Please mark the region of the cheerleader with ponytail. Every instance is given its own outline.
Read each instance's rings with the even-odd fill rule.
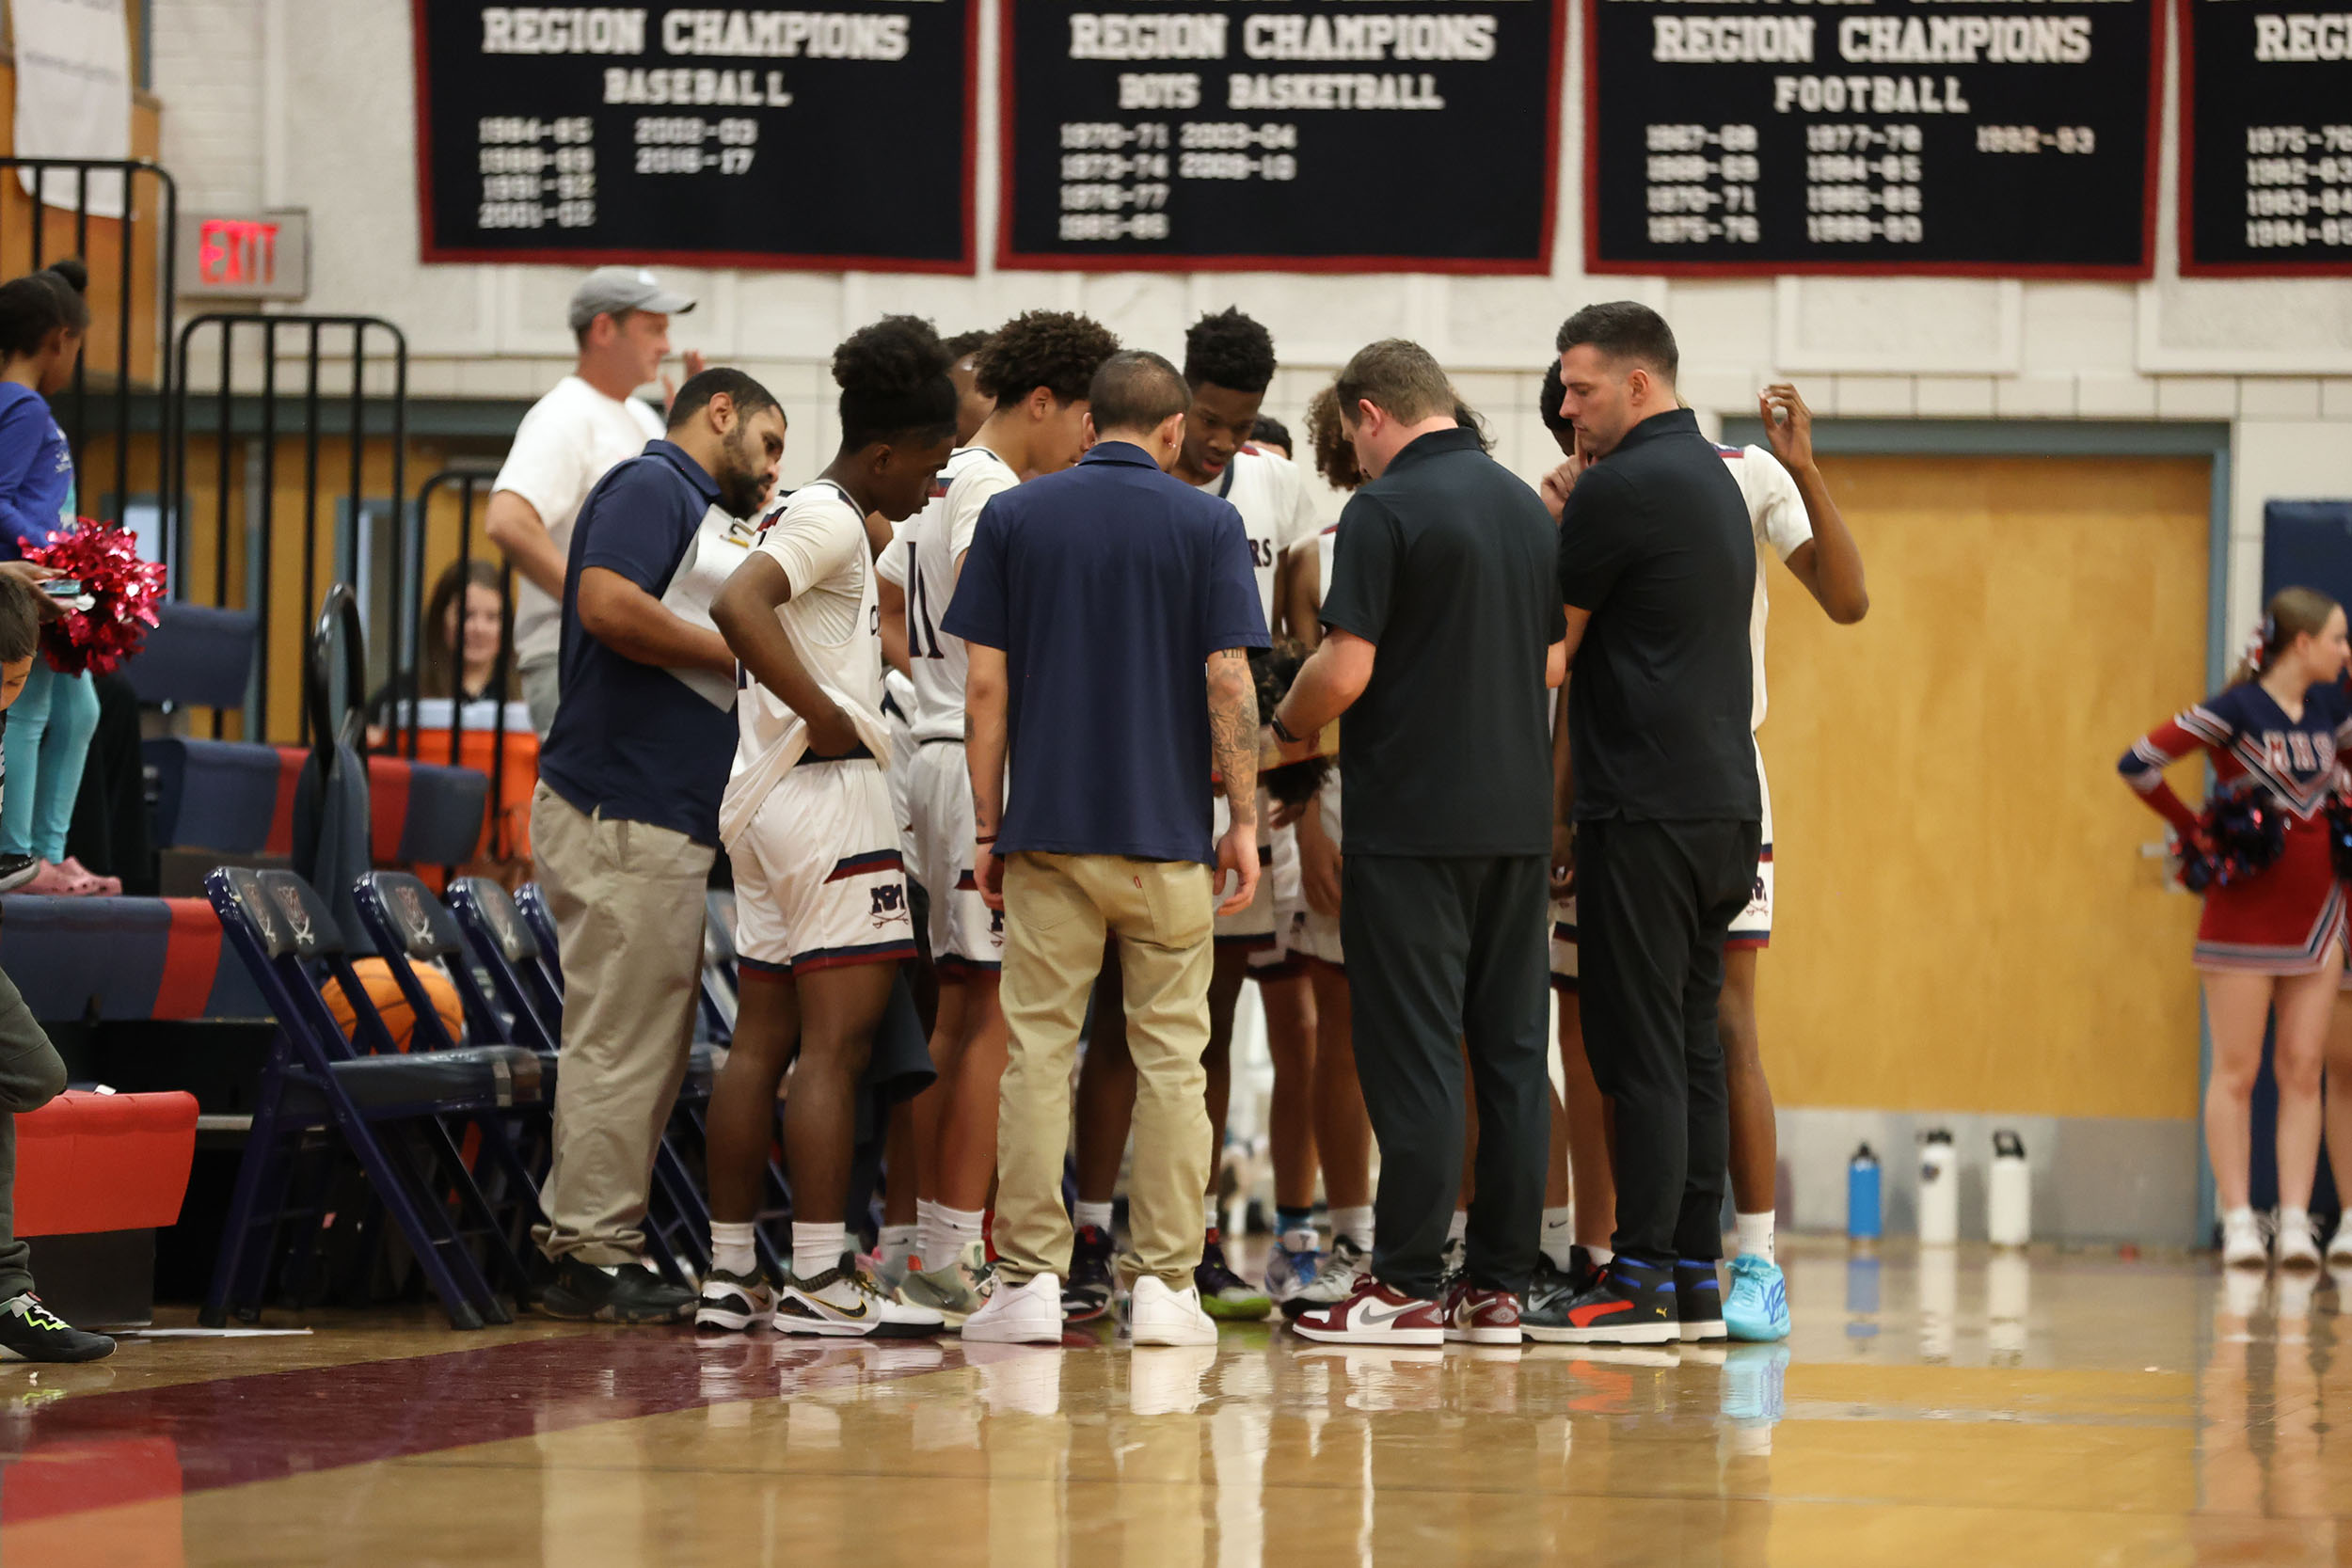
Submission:
[[[2273,598],[2232,685],[2141,737],[2122,759],[2119,769],[2145,801],[2173,827],[2181,847],[2183,881],[2205,896],[2194,959],[2202,975],[2215,1059],[2204,1111],[2206,1142],[2222,1212],[2225,1263],[2262,1267],[2269,1253],[2263,1228],[2249,1203],[2250,1101],[2267,1022],[2276,1014],[2278,1258],[2283,1267],[2316,1267],[2320,1257],[2308,1212],[2320,1139],[2322,1055],[2344,964],[2347,902],[2330,852],[2329,812],[2338,800],[2339,750],[2352,740],[2352,705],[2342,685],[2347,663],[2346,617],[2336,602],[2309,588],[2288,588]],[[2214,797],[2202,817],[2183,803],[2163,780],[2166,768],[2198,751],[2209,754],[2217,780]]]

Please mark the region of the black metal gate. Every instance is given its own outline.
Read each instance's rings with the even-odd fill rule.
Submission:
[[[152,388],[159,394],[172,385],[176,250],[177,188],[171,174],[151,161],[0,156],[0,170],[30,170],[35,183],[29,261],[35,271],[69,254],[89,263],[91,232],[90,181],[77,178],[71,248],[51,254],[49,209],[40,198],[56,176],[116,173],[123,179],[124,217],[96,221],[120,223],[118,262],[111,278],[93,266],[91,283],[93,316],[100,316],[109,292],[113,300],[116,343],[111,388],[100,390],[97,433],[113,436],[111,513],[119,521],[129,494],[131,436],[134,424],[135,348],[137,301],[135,279],[141,221],[137,198],[142,176],[151,180],[162,212],[152,251],[157,258],[154,347],[157,361]],[[106,511],[89,501],[84,452],[93,430],[89,362],[86,354],[75,365],[72,388],[59,414],[74,460],[84,511]],[[159,475],[158,495],[172,495],[168,466]],[[0,230],[0,251],[5,251],[10,236]]]
[[[280,638],[271,620],[278,513],[276,479],[280,444],[298,436],[302,442],[301,520],[303,546],[296,605],[306,611],[319,593],[318,528],[323,495],[342,504],[331,531],[338,557],[323,576],[331,578],[358,549],[361,516],[369,503],[365,474],[366,440],[379,435],[390,441],[390,481],[383,500],[392,520],[392,579],[399,584],[406,576],[401,503],[405,488],[407,350],[404,332],[391,322],[371,316],[208,313],[192,318],[179,333],[166,444],[174,485],[167,493],[163,545],[175,597],[253,611],[259,631],[245,738],[266,736],[273,643],[283,642],[289,668],[298,667],[303,628],[297,619]],[[230,567],[234,503],[233,460],[242,442],[254,443],[261,478],[251,488],[246,531],[250,547],[246,583],[232,584]],[[209,519],[188,482],[188,453],[199,440],[212,444],[216,466]],[[324,488],[320,446],[324,436],[342,436],[349,448],[348,474],[339,496]],[[202,334],[217,337],[219,357],[215,384],[200,390],[191,385],[192,354]],[[322,381],[325,354],[347,341],[350,355],[349,388],[330,390]],[[211,542],[211,583],[191,581],[192,544],[200,536]],[[389,362],[393,385],[388,394],[370,394],[369,370]],[[280,374],[280,346],[299,347],[299,378]],[[238,348],[258,339],[258,365],[240,367]],[[294,702],[299,738],[310,738],[307,705]],[[219,736],[225,716],[215,711],[213,727]]]

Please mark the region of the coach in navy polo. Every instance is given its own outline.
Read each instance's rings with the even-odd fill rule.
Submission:
[[[962,1329],[965,1339],[1057,1341],[1073,1231],[1060,1194],[1075,1046],[1107,930],[1119,942],[1129,1039],[1137,1074],[1130,1252],[1120,1270],[1134,1284],[1131,1322],[1136,1344],[1216,1342],[1193,1282],[1212,1142],[1202,1100],[1216,886],[1234,873],[1227,911],[1248,905],[1258,876],[1254,816],[1260,729],[1247,652],[1269,643],[1239,513],[1164,473],[1180,448],[1189,388],[1160,356],[1126,351],[1105,361],[1089,390],[1098,442],[1077,467],[998,495],[983,510],[943,628],[968,641],[967,758],[976,799],[976,870],[986,897],[1008,915],[1000,992],[1010,1036],[999,1125],[998,1290]],[[1229,794],[1232,824],[1221,843],[1212,844],[1212,769]]]
[[[737,718],[679,678],[691,670],[734,674],[734,658],[717,631],[679,617],[662,599],[713,508],[741,518],[757,510],[783,451],[786,420],[773,396],[743,372],[720,368],[691,377],[673,403],[667,436],[609,471],[589,494],[573,526],[561,614],[561,702],[542,753],[532,823],[535,870],[557,925],[566,990],[555,1115],[553,1166],[541,1199],[548,1220],[536,1238],[557,1270],[539,1305],[551,1317],[625,1323],[674,1321],[692,1308],[694,1294],[665,1284],[641,1262],[651,1162],[687,1065],[704,927],[704,895],[718,844],[718,812],[737,740]]]

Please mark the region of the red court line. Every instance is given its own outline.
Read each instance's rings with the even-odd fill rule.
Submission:
[[[960,1342],[937,1341],[934,1359],[920,1342],[877,1343],[762,1336],[703,1339],[682,1330],[606,1330],[445,1354],[218,1379],[158,1388],[73,1396],[0,1425],[0,1528],[142,1501],[725,1402],[787,1397],[806,1389],[886,1381],[964,1365]],[[176,1342],[163,1339],[121,1354],[168,1359]],[[136,1466],[108,1461],[135,1442],[150,1460]],[[176,1451],[177,1466],[154,1462],[158,1441]]]

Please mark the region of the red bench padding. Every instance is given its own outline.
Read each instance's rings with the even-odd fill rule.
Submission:
[[[169,1227],[177,1221],[188,1183],[196,1134],[198,1102],[194,1095],[181,1092],[124,1095],[69,1090],[41,1109],[16,1117],[15,1232],[20,1236],[79,1234]]]

